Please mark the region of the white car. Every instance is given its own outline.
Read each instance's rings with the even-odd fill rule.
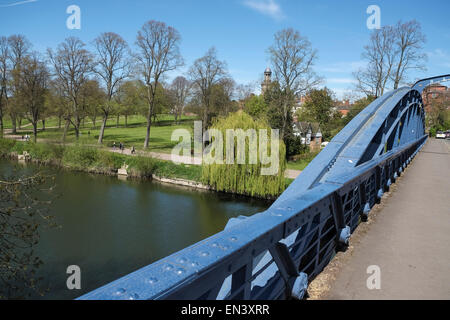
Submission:
[[[437,131],[436,135],[436,139],[444,139],[446,138],[446,134],[442,131]]]

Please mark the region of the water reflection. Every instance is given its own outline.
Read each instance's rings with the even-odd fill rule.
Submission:
[[[268,208],[269,203],[259,200],[200,190],[192,190],[180,187],[150,182],[141,182],[133,180],[121,181],[115,177],[97,176],[81,173],[58,171],[53,168],[41,168],[46,174],[56,174],[56,193],[62,195],[52,203],[50,212],[62,228],[48,228],[40,230],[40,242],[34,247],[35,253],[45,263],[38,269],[38,275],[43,278],[42,285],[50,288],[50,292],[44,297],[50,299],[72,299],[205,238],[223,229],[229,218],[241,215],[250,215]],[[78,265],[81,269],[81,290],[68,290],[66,286],[67,275],[66,268],[70,265]],[[0,161],[0,174],[7,172],[12,170],[12,162]],[[30,174],[39,169],[35,166],[28,164],[20,170],[24,173]]]

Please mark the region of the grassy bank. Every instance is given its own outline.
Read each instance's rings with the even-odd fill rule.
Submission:
[[[149,178],[154,174],[162,177],[171,178],[178,178],[199,181],[201,176],[201,167],[197,166],[191,166],[164,161],[148,157],[136,156],[129,156],[121,154],[109,152],[98,148],[82,145],[63,145],[26,142],[18,141],[7,139],[0,139],[0,156],[5,157],[17,156],[26,151],[30,154],[32,160],[36,162],[55,165],[72,170],[115,175],[120,167],[125,164],[128,165],[128,170],[132,177],[141,178]]]
[[[288,169],[297,170],[304,170],[308,164],[312,161],[319,152],[309,152],[304,154],[303,154],[293,157],[293,159],[289,161],[288,160],[287,167]]]

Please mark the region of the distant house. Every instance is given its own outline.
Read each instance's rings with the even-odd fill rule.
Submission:
[[[426,113],[431,111],[431,105],[432,101],[441,101],[448,102],[449,100],[450,94],[450,90],[446,86],[439,83],[435,83],[430,85],[424,89],[422,93],[422,97]],[[447,106],[448,109],[450,106],[450,102]]]
[[[297,122],[299,121],[293,123],[293,129],[294,135],[301,138],[301,142],[309,147],[311,151],[319,150],[321,146],[322,140],[322,134],[320,128],[319,123],[315,122]]]
[[[334,110],[339,112],[343,118],[344,117],[347,116],[347,115],[350,110],[352,106],[350,103],[351,102],[347,99],[345,100],[341,100],[343,101],[338,100],[334,102]]]

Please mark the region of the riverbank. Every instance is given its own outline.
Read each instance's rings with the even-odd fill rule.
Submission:
[[[55,166],[69,170],[114,176],[119,176],[119,169],[126,170],[126,176],[135,179],[152,179],[156,181],[178,185],[190,188],[209,190],[215,191],[211,186],[203,184],[201,180],[202,168],[200,165],[188,165],[140,155],[131,155],[113,152],[89,146],[81,145],[61,145],[45,143],[37,143],[13,140],[11,139],[0,139],[0,156],[4,158],[15,159],[24,158],[25,161],[29,161],[40,164]],[[294,180],[286,177],[286,187]],[[264,199],[273,200],[276,196],[271,197],[264,197]]]

